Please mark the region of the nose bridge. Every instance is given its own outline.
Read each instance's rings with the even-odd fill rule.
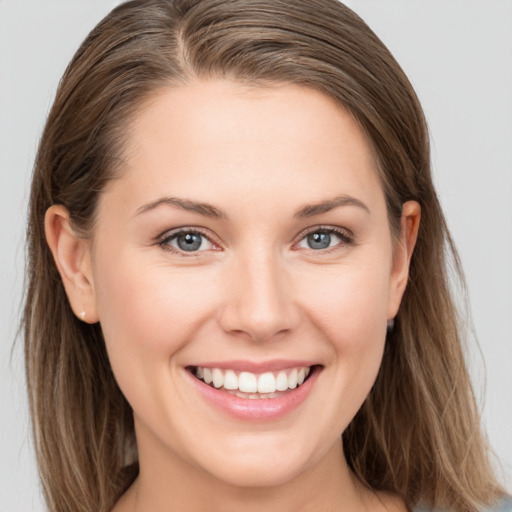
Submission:
[[[282,332],[288,331],[294,328],[299,318],[293,299],[292,292],[287,272],[279,255],[269,247],[254,247],[250,250],[246,251],[238,256],[231,269],[230,288],[221,318],[223,328],[227,331],[232,331],[244,332],[253,339],[262,341]]]

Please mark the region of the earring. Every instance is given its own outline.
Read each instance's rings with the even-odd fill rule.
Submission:
[[[393,330],[394,326],[394,319],[389,319],[387,322],[387,332],[391,332]]]
[[[85,319],[86,312],[84,311],[83,311],[80,313],[80,317],[83,322]]]

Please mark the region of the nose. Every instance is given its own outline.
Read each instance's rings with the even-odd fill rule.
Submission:
[[[224,332],[242,334],[255,341],[265,341],[295,329],[300,321],[300,311],[294,300],[293,285],[289,275],[279,257],[261,253],[251,254],[244,258],[239,258],[228,270],[227,286],[224,288],[225,298],[219,314],[218,320]]]

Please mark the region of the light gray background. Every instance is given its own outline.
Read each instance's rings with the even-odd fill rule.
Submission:
[[[502,461],[501,473],[510,489],[512,478],[512,232],[512,0],[350,0],[349,5],[364,18],[390,48],[409,76],[421,99],[431,128],[435,174],[439,192],[467,274],[475,327],[486,363],[486,379],[476,348],[472,352],[477,395],[481,399],[484,420],[491,442]],[[0,416],[0,512],[43,511],[30,439],[23,376],[22,351],[19,342],[11,357],[11,347],[15,336],[24,271],[23,254],[23,234],[29,176],[38,140],[59,79],[68,61],[88,31],[118,2],[113,0],[0,0]]]

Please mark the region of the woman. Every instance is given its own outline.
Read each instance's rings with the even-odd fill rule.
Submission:
[[[425,121],[413,89],[388,51],[358,16],[336,1],[150,1],[133,1],[116,8],[90,33],[65,73],[40,143],[32,186],[29,237],[29,287],[25,311],[26,363],[36,446],[44,489],[50,510],[354,510],[405,510],[425,506],[460,511],[496,505],[503,494],[490,468],[460,344],[456,315],[447,284],[446,247],[455,253],[430,177],[428,138]]]

